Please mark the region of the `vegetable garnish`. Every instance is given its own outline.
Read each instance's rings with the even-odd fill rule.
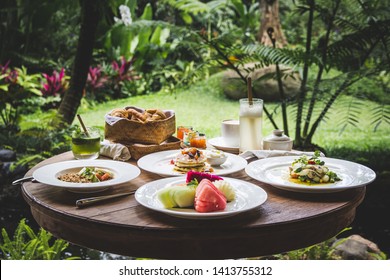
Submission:
[[[324,161],[320,159],[320,151],[315,151],[314,155],[309,158],[305,155],[304,155],[292,162],[292,167],[289,167],[290,173],[290,178],[298,180],[298,182],[313,184],[330,183],[334,183],[341,180],[335,172],[329,170]]]

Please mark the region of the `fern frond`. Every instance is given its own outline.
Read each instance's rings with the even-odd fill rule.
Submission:
[[[338,114],[339,121],[337,125],[342,125],[342,126],[339,132],[340,136],[344,131],[349,126],[357,127],[357,126],[359,122],[359,116],[361,112],[361,110],[364,105],[364,104],[361,99],[353,98],[349,98],[348,100],[344,100],[339,103],[341,103],[343,107],[343,111]]]
[[[376,22],[356,32],[346,35],[341,39],[330,45],[328,49],[329,64],[343,70],[351,68],[351,65],[359,68],[367,57],[373,50],[373,47],[380,41],[386,44],[389,42],[390,32],[390,20],[386,20],[382,21]]]
[[[390,125],[390,106],[382,103],[383,104],[379,104],[377,107],[373,108],[372,119],[372,120],[371,124],[374,125],[374,132],[377,131],[380,125],[385,124]]]

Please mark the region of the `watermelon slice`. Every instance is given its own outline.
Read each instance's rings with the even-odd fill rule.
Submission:
[[[220,211],[226,209],[226,198],[221,191],[218,190],[209,179],[203,179],[201,181],[196,189],[195,197],[195,201],[194,205],[197,212],[203,212],[203,213],[207,212]]]
[[[223,180],[222,178],[216,175],[213,175],[209,173],[193,171],[189,171],[188,173],[187,171],[186,182],[187,184],[195,179],[196,179],[199,184],[203,179],[207,179],[211,181],[211,182],[219,180]]]

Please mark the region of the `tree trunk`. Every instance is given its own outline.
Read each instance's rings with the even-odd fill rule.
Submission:
[[[82,98],[92,56],[95,39],[95,34],[99,20],[101,16],[101,9],[99,9],[100,1],[92,0],[83,0],[81,10],[81,25],[78,44],[70,82],[70,86],[67,92],[65,93],[59,108],[59,113],[68,124],[72,123],[75,117]]]
[[[279,0],[259,0],[259,4],[261,20],[261,23],[258,35],[258,39],[261,44],[268,46],[273,46],[272,41],[268,34],[268,31],[271,27],[273,30],[273,35],[276,42],[276,47],[280,48],[287,45],[287,41],[283,33],[279,17]]]

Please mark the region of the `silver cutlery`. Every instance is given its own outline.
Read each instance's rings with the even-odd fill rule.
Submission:
[[[21,183],[29,181],[36,182],[37,182],[34,178],[33,176],[30,176],[26,177],[13,181],[12,184],[13,185],[21,184]]]
[[[111,195],[102,196],[86,198],[77,200],[76,203],[76,207],[80,208],[83,207],[99,202],[114,198],[130,195],[134,194],[136,192],[135,190],[130,192],[117,194]]]

